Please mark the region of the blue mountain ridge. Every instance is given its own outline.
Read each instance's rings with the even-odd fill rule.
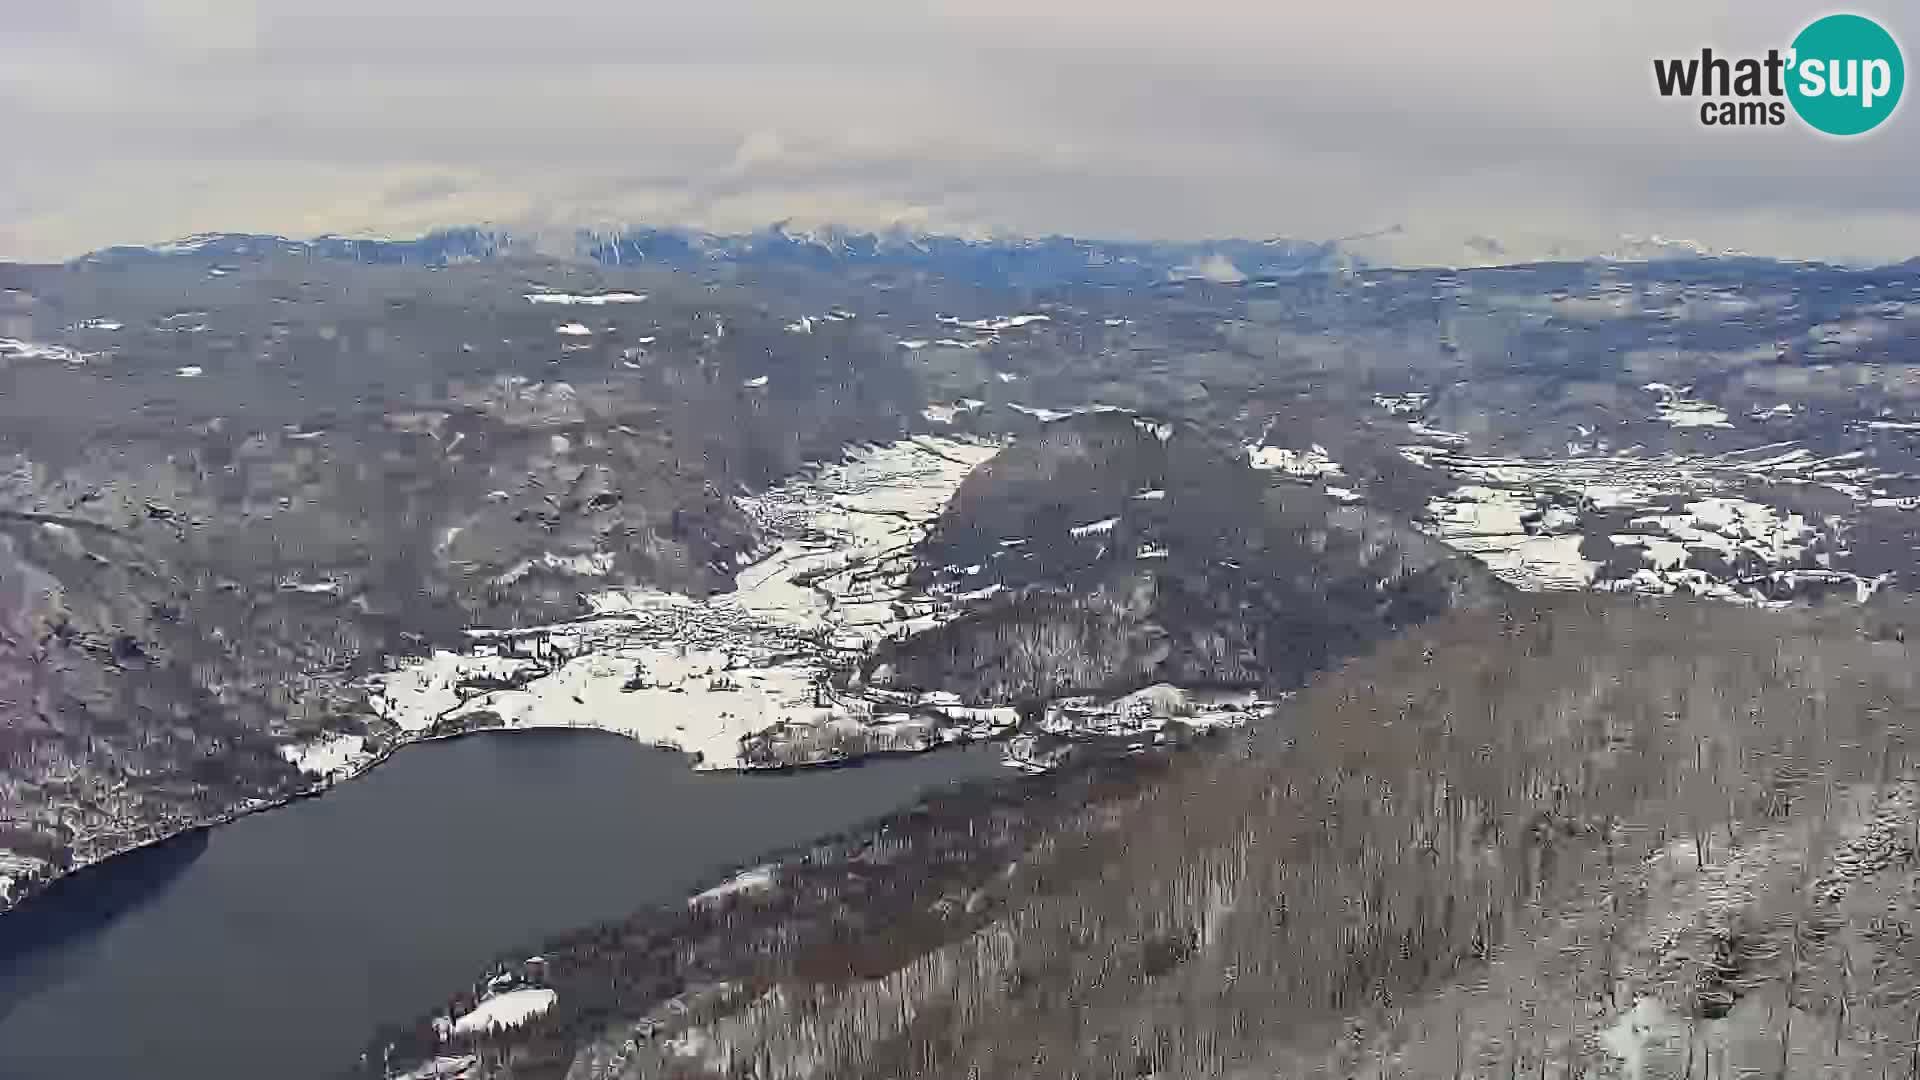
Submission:
[[[1031,289],[1069,285],[1141,288],[1209,277],[1251,283],[1340,271],[1392,272],[1392,265],[1375,265],[1348,245],[1383,233],[1321,241],[1225,239],[1167,242],[1100,240],[1058,235],[975,239],[905,230],[861,231],[835,226],[798,230],[783,222],[750,232],[725,234],[678,227],[639,227],[576,230],[556,244],[552,231],[534,234],[484,226],[444,228],[413,238],[362,238],[326,235],[305,240],[255,233],[205,233],[154,246],[118,245],[80,256],[68,265],[111,265],[158,259],[187,259],[217,264],[250,261],[276,254],[341,260],[376,265],[444,266],[520,255],[565,253],[609,266],[649,266],[692,271],[722,266],[927,273],[977,285]],[[1685,244],[1665,244],[1630,255],[1515,263],[1511,267],[1602,263],[1622,267],[1688,264],[1708,276],[1738,275],[1812,265],[1732,252],[1713,254]],[[1425,267],[1422,272],[1450,275],[1448,268]],[[1920,260],[1909,260],[1896,268],[1920,267]]]
[[[748,266],[923,271],[982,284],[1039,287],[1069,283],[1141,286],[1194,277],[1227,264],[1242,278],[1259,279],[1322,272],[1355,264],[1336,242],[1226,240],[1170,243],[1091,240],[1060,236],[978,240],[895,230],[868,232],[836,228],[794,231],[777,224],[748,233],[718,234],[679,228],[640,227],[616,230],[578,230],[573,237],[573,254],[607,265],[647,265],[689,270],[726,263]],[[188,258],[217,262],[247,261],[277,254],[339,259],[370,264],[439,266],[554,250],[550,234],[540,239],[483,226],[442,229],[411,239],[321,237],[305,240],[250,233],[205,233],[158,246],[112,246],[72,260],[76,264],[111,264],[153,259]]]

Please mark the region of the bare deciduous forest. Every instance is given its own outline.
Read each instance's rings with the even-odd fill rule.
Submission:
[[[1134,793],[1086,803],[980,884],[968,908],[992,913],[882,967],[797,970],[771,949],[753,980],[635,1026],[617,1019],[565,1075],[693,1077],[1248,1077],[1912,1075],[1920,1008],[1920,944],[1916,943],[1915,671],[1901,608],[1789,613],[1576,596],[1445,618],[1327,676],[1254,731],[1184,759]]]
[[[883,647],[867,662],[877,682],[951,690],[972,701],[1029,702],[1075,692],[1125,692],[1154,681],[1292,689],[1316,671],[1410,625],[1453,608],[1487,605],[1506,590],[1483,567],[1389,516],[1338,503],[1308,485],[1273,482],[1248,466],[1243,448],[1191,427],[1155,425],[1117,411],[1066,418],[1006,448],[966,480],[921,553],[925,568],[971,566],[964,585],[1006,591],[952,623]]]

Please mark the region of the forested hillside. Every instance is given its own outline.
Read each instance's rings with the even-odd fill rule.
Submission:
[[[785,1077],[1560,1076],[1907,1075],[1919,1016],[1914,777],[1920,699],[1903,610],[1767,613],[1717,606],[1568,597],[1441,619],[1322,680],[1233,747],[1185,760],[1134,796],[1091,802],[978,886],[965,908],[991,914],[910,962],[882,970],[794,971],[774,947],[756,979],[637,1029],[615,1022],[567,1076]],[[739,897],[728,917],[743,925],[783,899]]]
[[[583,589],[633,581],[700,594],[732,588],[734,569],[764,539],[732,497],[865,441],[898,437],[922,396],[888,340],[837,322],[807,334],[810,346],[770,362],[772,346],[795,337],[752,289],[711,289],[664,274],[600,271],[536,260],[432,271],[291,258],[271,250],[227,267],[186,268],[166,260],[0,269],[0,676],[0,909],[72,867],[304,789],[315,781],[283,756],[292,740],[358,739],[388,747],[401,736],[368,711],[362,677],[404,656],[463,641],[465,627],[528,624],[579,614]],[[28,356],[11,334],[62,338]]]
[[[875,682],[953,690],[970,701],[1020,702],[1067,693],[1128,690],[1150,682],[1288,688],[1328,663],[1448,609],[1485,605],[1503,590],[1479,565],[1375,510],[1341,504],[1315,488],[1254,471],[1239,448],[1193,426],[1163,424],[1120,412],[1096,412],[1056,422],[1009,447],[967,478],[922,550],[922,565],[960,573],[959,588],[992,598],[967,617],[884,650],[870,665]]]

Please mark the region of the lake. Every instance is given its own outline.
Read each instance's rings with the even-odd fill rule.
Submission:
[[[117,859],[66,880],[0,921],[0,1075],[12,1080],[234,1080],[332,1078],[353,1063],[378,1024],[417,1017],[475,978],[503,950],[532,946],[549,935],[683,898],[764,853],[835,832],[912,802],[922,790],[999,772],[1000,750],[990,746],[871,761],[855,767],[774,774],[694,773],[681,756],[606,734],[558,731],[484,735],[409,747],[372,772],[327,794]]]

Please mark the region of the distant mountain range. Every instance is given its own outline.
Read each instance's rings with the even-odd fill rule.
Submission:
[[[155,246],[114,246],[82,257],[76,262],[93,263],[187,256],[217,260],[248,260],[274,253],[341,259],[371,264],[446,265],[516,254],[566,254],[610,265],[647,265],[681,269],[725,263],[843,269],[864,266],[890,270],[927,270],[955,280],[1035,288],[1070,282],[1117,285],[1139,285],[1194,278],[1234,280],[1313,273],[1353,265],[1337,243],[1234,240],[1182,243],[1107,242],[1065,237],[972,239],[892,230],[876,233],[829,227],[800,230],[777,224],[746,234],[717,234],[688,229],[643,227],[620,230],[581,230],[562,238],[478,227],[439,230],[414,239],[373,239],[324,236],[308,240],[244,233],[202,234]]]
[[[610,265],[696,269],[723,264],[839,270],[925,271],[953,281],[1030,288],[1074,284],[1114,287],[1147,287],[1171,281],[1253,282],[1343,270],[1381,269],[1391,264],[1365,254],[1379,237],[1401,234],[1401,228],[1323,241],[1230,239],[1175,242],[1109,241],[1061,236],[973,238],[917,233],[899,228],[877,232],[830,226],[803,228],[777,223],[753,232],[722,234],[672,226],[576,231],[561,236],[476,226],[444,229],[411,239],[323,236],[307,240],[249,233],[207,233],[153,246],[114,246],[80,257],[76,264],[182,257],[241,262],[276,253],[391,265],[441,266],[521,254],[566,255]],[[1616,248],[1593,257],[1602,262],[1692,261],[1753,258],[1745,254],[1657,236],[1623,236]],[[1527,261],[1496,239],[1476,236],[1462,246],[1462,264],[1495,265]]]

